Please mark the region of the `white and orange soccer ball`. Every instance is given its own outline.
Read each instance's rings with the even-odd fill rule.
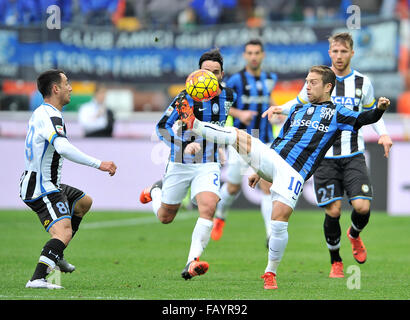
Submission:
[[[186,89],[187,93],[191,96],[194,101],[202,102],[210,100],[216,96],[218,92],[219,83],[215,75],[211,72],[207,70],[200,69],[193,72],[187,77],[186,82]]]

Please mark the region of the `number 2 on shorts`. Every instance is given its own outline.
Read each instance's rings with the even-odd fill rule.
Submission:
[[[215,173],[214,172],[215,179],[213,181],[214,185],[218,186],[219,184],[219,175]]]

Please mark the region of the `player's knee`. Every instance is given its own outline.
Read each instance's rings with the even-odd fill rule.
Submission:
[[[87,195],[86,195],[78,201],[75,206],[74,210],[74,214],[78,216],[83,217],[90,209],[92,205],[93,201],[91,197]]]
[[[326,214],[330,216],[331,217],[336,218],[340,216],[341,214],[341,205],[338,205],[337,203],[333,203],[329,205],[327,205],[325,210]]]
[[[163,215],[158,215],[158,217],[159,221],[163,224],[168,224],[172,222],[174,220],[175,216]]]
[[[370,201],[366,200],[362,200],[364,201],[357,201],[353,203],[352,204],[355,211],[359,214],[367,214],[370,210]]]
[[[157,217],[162,224],[168,224],[172,222],[175,218],[177,211],[172,209],[161,207],[158,211]]]
[[[209,219],[212,219],[215,213],[216,209],[216,203],[207,203],[202,205],[199,208],[199,212],[201,217]]]

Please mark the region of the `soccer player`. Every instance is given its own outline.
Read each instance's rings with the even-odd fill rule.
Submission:
[[[329,150],[314,175],[314,185],[318,207],[325,207],[324,232],[325,238],[330,255],[331,269],[329,277],[334,278],[340,278],[344,276],[342,259],[339,252],[340,247],[341,229],[339,221],[341,213],[342,199],[345,191],[353,208],[351,215],[351,225],[348,229],[347,235],[352,247],[353,256],[358,263],[365,263],[367,256],[366,249],[359,235],[368,223],[370,215],[370,203],[372,199],[372,188],[364,156],[365,146],[362,131],[355,132],[343,131]],[[376,102],[372,85],[368,77],[351,68],[351,60],[354,54],[352,36],[348,33],[338,33],[329,38],[329,53],[332,63],[331,69],[336,73],[336,85],[332,93],[332,101],[343,105],[351,110],[362,112],[376,107]],[[392,142],[387,132],[383,119],[371,125],[379,136],[378,143],[384,147],[384,156],[388,157]],[[297,98],[279,107],[272,107],[267,113],[278,112],[287,113],[291,106],[297,103],[306,104],[309,100],[305,86]]]
[[[236,107],[230,108],[230,115],[235,118],[233,125],[239,129],[245,129],[249,134],[253,135],[257,134],[262,142],[267,143],[272,143],[273,139],[272,127],[268,119],[260,117],[273,103],[271,103],[271,94],[277,81],[277,74],[263,71],[261,67],[265,54],[263,44],[259,39],[252,39],[245,44],[244,48],[243,57],[246,61],[246,65],[244,69],[230,77],[226,83],[227,87],[233,88],[238,96]],[[239,195],[241,187],[242,176],[249,167],[241,158],[233,147],[228,146],[228,158],[227,181],[221,188],[221,200],[217,206],[211,238],[218,241],[221,238],[229,209],[234,201]],[[261,212],[265,223],[267,239],[269,238],[270,230],[270,220],[272,208],[272,203],[270,197],[270,184],[262,179],[259,185],[263,193],[261,204]]]
[[[26,283],[26,288],[38,288],[59,289],[64,288],[57,284],[48,283],[45,279],[49,272],[57,266],[64,272],[72,272],[75,268],[63,258],[63,252],[78,229],[83,217],[89,210],[92,204],[92,198],[80,190],[68,185],[61,183],[61,174],[63,158],[107,172],[112,176],[115,174],[117,166],[111,161],[102,161],[85,154],[72,145],[68,140],[66,134],[66,129],[62,113],[63,106],[70,102],[71,86],[63,70],[49,70],[42,73],[37,80],[38,89],[44,98],[44,102],[34,111],[29,121],[29,125],[25,143],[25,170],[20,179],[20,196],[26,205],[36,212],[42,225],[52,238],[44,245],[32,278]]]
[[[265,289],[277,289],[276,273],[288,241],[288,222],[303,188],[304,183],[314,172],[327,151],[344,129],[355,133],[361,126],[378,121],[390,103],[388,99],[381,97],[378,102],[377,107],[367,112],[359,112],[350,110],[342,105],[332,103],[330,95],[335,85],[336,77],[333,71],[327,66],[313,66],[309,71],[306,80],[306,88],[310,103],[304,104],[297,104],[292,107],[279,135],[274,141],[270,148],[257,139],[243,131],[236,128],[228,127],[224,128],[198,120],[194,114],[194,107],[190,106],[186,99],[177,104],[177,110],[182,121],[195,133],[201,135],[211,142],[232,145],[246,162],[257,172],[249,177],[249,186],[254,187],[261,178],[273,183],[270,189],[273,203],[271,226],[271,235],[269,243],[268,263],[263,276]]]
[[[205,261],[198,260],[209,242],[216,206],[220,198],[220,163],[217,145],[209,142],[195,134],[180,121],[175,107],[178,100],[185,97],[191,105],[195,105],[195,116],[205,123],[211,123],[224,126],[231,106],[236,102],[236,94],[231,88],[225,88],[220,85],[217,96],[206,102],[197,102],[187,95],[185,90],[178,95],[167,108],[157,125],[157,133],[161,140],[170,146],[170,155],[165,175],[161,181],[142,191],[140,198],[141,203],[152,202],[153,212],[162,223],[167,224],[173,221],[188,190],[191,186],[191,200],[198,205],[199,217],[193,230],[191,244],[186,265],[181,274],[184,279],[188,280],[195,276],[204,274],[209,269],[209,264]],[[224,75],[223,68],[223,59],[218,49],[214,49],[203,54],[199,60],[199,68],[213,72],[220,83]],[[177,120],[181,125],[176,134],[172,129]]]

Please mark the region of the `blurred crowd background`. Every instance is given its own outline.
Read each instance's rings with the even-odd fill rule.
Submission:
[[[142,0],[91,0],[87,1],[69,0],[0,0],[0,21],[2,25],[15,26],[39,24],[47,18],[47,8],[51,5],[58,5],[61,9],[63,22],[105,26],[113,26],[135,30],[154,26],[159,27],[168,27],[191,28],[199,25],[211,25],[246,22],[251,27],[259,26],[266,21],[278,21],[282,22],[295,21],[302,21],[306,23],[315,23],[319,21],[333,21],[337,19],[346,19],[348,15],[347,9],[351,4],[361,7],[362,17],[376,17],[409,19],[409,7],[408,0],[282,0]]]
[[[111,119],[105,120],[112,124],[113,118],[125,120],[151,112],[162,112],[168,105],[173,96],[183,87],[185,76],[195,69],[200,54],[213,47],[219,47],[226,60],[226,76],[235,71],[234,66],[240,65],[243,45],[258,29],[261,40],[267,43],[265,66],[280,74],[276,90],[276,101],[281,103],[295,97],[303,85],[304,71],[308,70],[308,62],[302,70],[293,70],[290,65],[304,59],[300,52],[306,49],[306,55],[311,54],[309,44],[327,54],[327,39],[329,30],[336,30],[336,26],[346,26],[352,4],[360,8],[361,28],[358,45],[369,51],[369,42],[375,48],[392,43],[394,52],[385,54],[395,61],[386,67],[373,61],[368,68],[357,67],[359,71],[369,75],[374,83],[376,96],[386,95],[394,102],[389,113],[410,114],[410,34],[409,30],[410,0],[306,0],[121,0],[0,0],[0,119],[7,120],[11,112],[30,112],[41,103],[41,97],[36,89],[35,78],[44,68],[59,67],[67,71],[73,85],[72,100],[65,110],[77,115],[81,106],[92,101],[98,87],[104,85],[104,98],[101,103],[112,110]],[[386,40],[382,34],[379,39],[371,39],[371,33],[367,27],[367,21],[380,24],[379,30],[385,29],[383,22],[395,21],[398,30]],[[296,35],[288,35],[298,28],[317,28],[321,26],[325,29],[316,29],[317,43],[292,43]],[[48,11],[53,4],[59,7],[60,30],[51,30],[47,23],[54,11]],[[225,36],[227,45],[216,41],[224,30],[242,30]],[[130,48],[114,46],[110,41],[122,41],[124,33]],[[213,32],[214,38],[206,48],[208,31]],[[298,54],[294,60],[286,60],[287,49],[299,52],[289,51],[289,57]],[[286,39],[281,39],[278,30],[288,32]],[[147,34],[151,43],[143,43]],[[158,68],[158,54],[163,61]],[[5,133],[0,124],[0,135]],[[300,33],[300,39],[309,36]],[[154,71],[161,67],[164,72]],[[131,54],[126,49],[134,49]],[[87,32],[94,32],[91,37]]]

